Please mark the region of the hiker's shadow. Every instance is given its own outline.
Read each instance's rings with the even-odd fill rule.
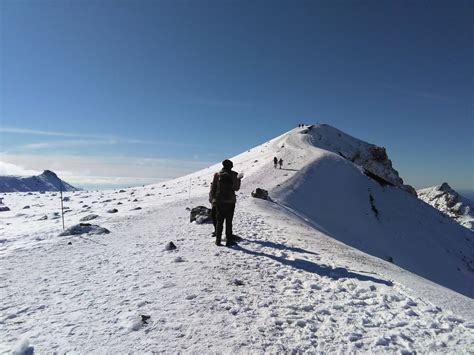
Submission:
[[[317,253],[300,248],[296,247],[291,247],[284,244],[272,242],[271,241],[255,240],[246,239],[246,242],[248,242],[260,245],[264,247],[268,247],[280,250],[284,250],[292,252],[305,253],[314,255],[318,255],[318,253]]]
[[[307,260],[299,259],[292,260],[261,252],[254,251],[244,248],[240,245],[236,245],[233,249],[255,256],[263,256],[297,269],[327,277],[336,280],[343,278],[349,278],[356,279],[360,281],[368,281],[389,286],[394,284],[390,281],[370,276],[361,274],[354,272],[342,267],[338,267],[334,268],[328,265],[321,265]]]

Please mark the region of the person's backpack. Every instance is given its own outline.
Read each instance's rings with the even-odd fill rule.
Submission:
[[[230,172],[222,171],[218,173],[218,176],[216,194],[216,201],[232,201],[235,195],[234,191],[234,187],[233,178]]]

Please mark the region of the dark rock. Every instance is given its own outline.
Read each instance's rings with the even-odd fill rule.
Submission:
[[[27,205],[22,208],[24,209],[30,209],[30,207],[31,206]]]
[[[10,211],[9,207],[2,205],[0,205],[0,212],[9,211]]]
[[[104,234],[108,234],[111,232],[107,229],[99,226],[87,223],[81,223],[79,224],[78,224],[68,228],[60,234],[58,235],[61,236],[77,235],[86,234],[97,235]]]
[[[172,251],[170,250],[175,250],[177,249],[176,245],[172,242],[170,242],[166,244],[165,249],[165,250]]]
[[[132,211],[135,210],[140,210],[143,208],[139,207],[136,207],[132,209]]]
[[[118,211],[118,209],[114,208],[106,211],[109,213],[117,213]]]
[[[269,191],[259,188],[256,189],[256,190],[251,193],[251,196],[255,198],[259,198],[261,199],[268,200],[269,199],[268,192]]]
[[[72,245],[72,242],[68,242],[67,245]]]
[[[142,323],[147,324],[148,324],[147,321],[148,320],[152,317],[148,315],[140,315]]]
[[[190,217],[190,222],[194,221],[199,224],[207,223],[211,223],[212,222],[211,213],[211,209],[208,208],[204,206],[198,206],[192,209],[191,208]]]
[[[383,162],[388,160],[388,157],[385,148],[377,146],[371,146],[369,149],[372,159],[378,162]]]
[[[123,193],[127,191],[124,190],[123,189],[119,190],[119,193]]]
[[[370,178],[374,180],[382,186],[395,186],[394,184],[375,174],[368,170],[364,168],[363,169],[363,173]]]

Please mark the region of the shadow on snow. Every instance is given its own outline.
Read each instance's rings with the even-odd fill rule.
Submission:
[[[322,265],[306,260],[300,259],[290,260],[270,254],[254,251],[244,248],[239,245],[233,246],[233,249],[255,256],[263,256],[297,269],[316,274],[336,280],[344,278],[349,278],[356,279],[360,281],[368,281],[389,286],[393,286],[393,282],[382,279],[354,272],[342,267],[338,267],[334,268],[327,265]],[[310,252],[300,248],[295,248],[286,246],[283,244],[279,244],[270,242],[250,240],[249,242],[256,243],[268,247],[272,247],[281,250],[286,250],[317,255],[316,253]]]

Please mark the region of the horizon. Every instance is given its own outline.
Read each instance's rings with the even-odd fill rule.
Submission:
[[[386,148],[393,165],[405,182],[419,189],[447,182],[460,193],[474,191],[472,94],[473,86],[472,58],[474,51],[470,38],[473,2],[458,1],[447,4],[441,1],[400,3],[395,1],[350,3],[341,1],[301,2],[275,1],[270,8],[267,2],[169,1],[126,1],[44,2],[7,0],[0,3],[1,69],[0,106],[0,175],[33,175],[49,169],[74,186],[106,189],[145,185],[175,178],[215,164],[265,142],[302,123],[327,123],[357,138]]]

